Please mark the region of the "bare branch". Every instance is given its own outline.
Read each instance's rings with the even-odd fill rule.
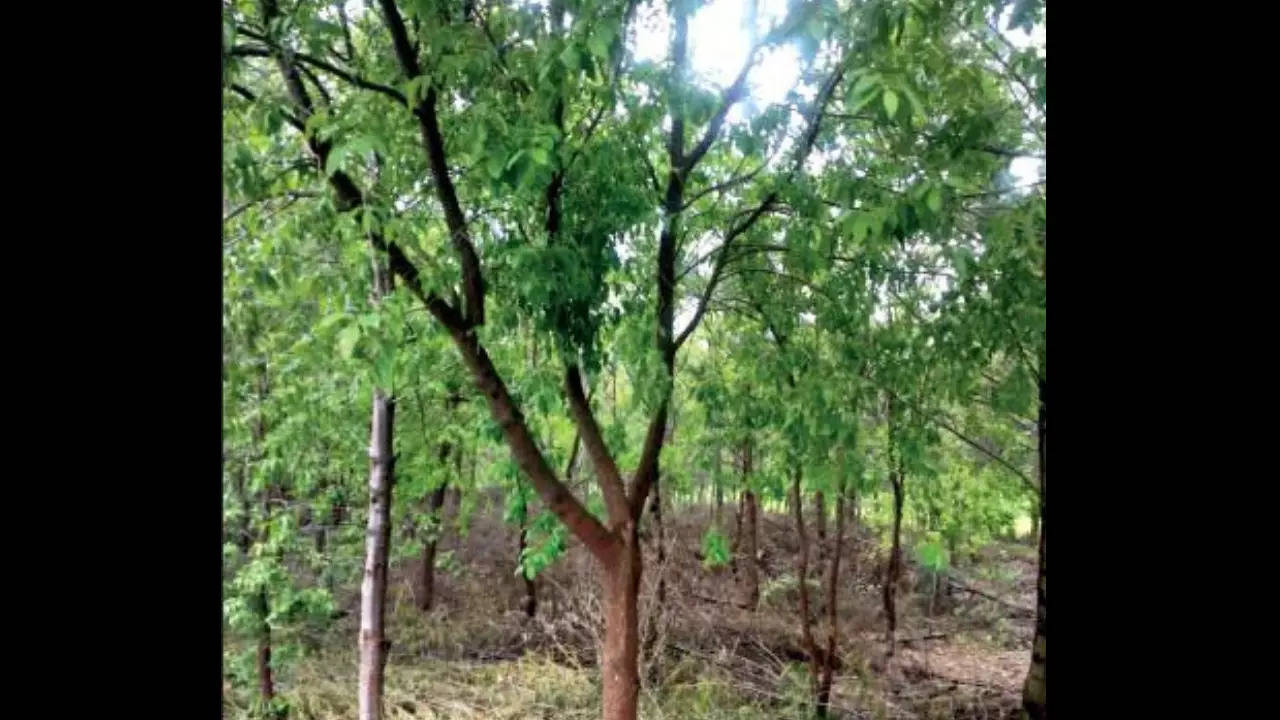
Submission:
[[[707,188],[702,191],[697,193],[685,202],[681,209],[684,210],[690,207],[700,199],[711,193],[723,191],[752,179],[764,169],[767,165],[767,161],[750,172],[730,179],[722,183]]]
[[[245,202],[228,213],[222,220],[224,224],[238,216],[251,207],[257,204],[277,199],[288,199],[291,203],[302,198],[318,197],[318,193],[299,191],[289,191],[282,194],[274,195],[270,195]]]
[[[674,344],[678,349],[686,341],[701,320],[706,310],[710,298],[720,280],[723,270],[728,258],[728,251],[734,239],[754,224],[769,208],[776,198],[776,192],[770,194],[744,221],[730,231],[725,240],[720,247],[720,252],[705,289],[699,300],[697,308],[693,317],[687,326],[677,337]]]
[[[759,46],[755,46],[748,54],[746,62],[732,85],[726,90],[701,139],[680,165],[680,175],[686,178],[718,138],[729,110],[745,95],[747,76]]]

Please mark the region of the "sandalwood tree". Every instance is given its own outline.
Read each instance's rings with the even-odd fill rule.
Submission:
[[[678,433],[675,405],[680,356],[709,314],[731,326],[744,301],[770,304],[772,329],[752,321],[755,341],[736,343],[740,363],[770,347],[780,363],[755,370],[800,409],[823,371],[794,353],[822,353],[872,369],[862,381],[923,400],[918,374],[893,370],[897,358],[868,319],[903,273],[916,272],[917,248],[952,247],[957,233],[981,230],[961,219],[967,195],[985,191],[1023,128],[1000,115],[1011,90],[997,82],[1004,55],[972,67],[983,41],[969,36],[1002,7],[978,2],[749,2],[743,63],[723,83],[707,77],[691,60],[699,40],[689,29],[702,4],[693,0],[641,3],[632,0],[293,2],[237,0],[226,7],[223,50],[230,197],[248,236],[266,236],[280,251],[261,255],[298,275],[329,273],[323,301],[294,318],[303,350],[336,345],[338,360],[326,378],[357,377],[368,421],[365,582],[361,592],[360,719],[382,717],[381,684],[389,640],[382,629],[387,570],[397,536],[421,545],[420,605],[431,605],[430,577],[445,482],[462,483],[461,453],[478,409],[509,452],[509,519],[522,529],[518,560],[527,578],[557,552],[552,517],[599,563],[605,623],[602,673],[604,718],[635,718],[638,697],[640,526],[664,472],[664,449]],[[743,422],[736,438],[718,426],[716,456],[736,454],[740,476],[778,478],[777,467],[822,467],[790,418],[756,414],[755,422],[788,425],[781,435]],[[781,100],[760,101],[761,64],[783,51],[794,55],[796,74]],[[350,434],[331,447],[347,456],[340,486],[349,501],[355,487]],[[798,475],[797,503],[806,487],[844,499],[846,480],[805,483]],[[638,38],[659,29],[666,51],[642,58]],[[582,457],[595,486],[589,493],[569,480]],[[554,538],[543,552],[525,547],[531,528]],[[908,408],[889,414],[916,427],[928,413]],[[747,282],[763,272],[783,279],[770,286]],[[536,517],[527,507],[533,493],[548,514]],[[971,327],[971,314],[954,314],[958,327]],[[919,326],[943,311],[925,308]],[[823,350],[819,337],[840,340]]]

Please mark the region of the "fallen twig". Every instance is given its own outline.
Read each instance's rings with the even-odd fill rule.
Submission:
[[[948,577],[948,581],[952,588],[970,593],[989,600],[1000,605],[1028,616],[1034,616],[1036,610],[1011,603],[993,595],[972,587],[957,580],[953,577]]]

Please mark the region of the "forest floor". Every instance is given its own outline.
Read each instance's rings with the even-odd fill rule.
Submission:
[[[451,534],[440,543],[447,568],[436,571],[436,606],[426,614],[415,609],[411,590],[417,563],[408,558],[393,565],[388,593],[388,636],[392,643],[386,676],[386,717],[390,720],[460,718],[596,718],[599,713],[598,641],[602,627],[595,572],[588,554],[572,540],[565,556],[537,577],[538,611],[532,620],[519,609],[525,584],[513,573],[518,533],[502,523],[500,510],[487,503],[475,510],[466,538]],[[897,654],[886,660],[885,623],[879,574],[886,552],[877,538],[847,531],[838,600],[840,659],[831,700],[833,717],[890,719],[979,718],[1003,719],[1015,717],[1031,649],[1036,549],[1025,544],[997,542],[972,555],[953,559],[951,593],[933,595],[933,577],[918,573],[904,537],[905,571],[898,597]],[[657,621],[655,649],[642,656],[641,718],[804,718],[808,683],[800,635],[796,573],[798,547],[793,522],[781,514],[762,513],[760,520],[760,605],[753,613],[736,606],[735,577],[730,569],[705,570],[698,555],[710,515],[707,509],[687,508],[666,519],[667,563],[661,570],[647,553],[642,596],[642,638],[650,634],[648,623]],[[358,588],[338,592],[338,604],[350,612],[322,636],[308,638],[309,652],[276,675],[278,692],[291,703],[291,718],[330,720],[355,717]],[[826,557],[819,561],[811,541],[811,582],[815,640],[824,645],[827,634],[825,594]],[[658,615],[648,611],[659,574],[666,578],[667,609]],[[243,697],[224,687],[225,717],[243,717]],[[732,523],[732,507],[725,506],[726,521]]]

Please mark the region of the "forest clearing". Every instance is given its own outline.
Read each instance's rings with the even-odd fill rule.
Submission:
[[[1045,3],[1031,0],[223,0],[223,716],[233,718],[601,718],[1046,718],[1046,166]]]

